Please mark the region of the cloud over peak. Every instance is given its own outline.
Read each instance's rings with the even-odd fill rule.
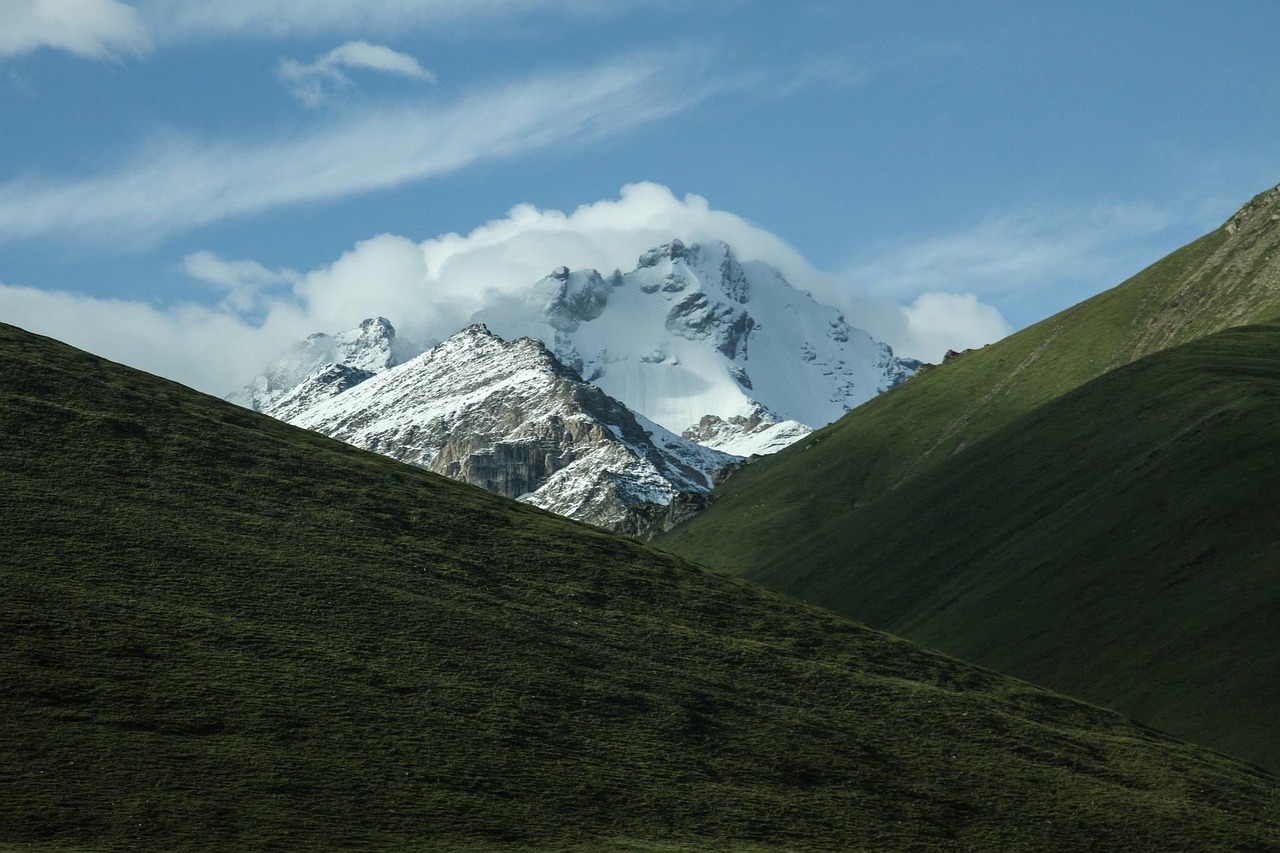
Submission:
[[[270,269],[253,260],[227,260],[205,250],[187,255],[182,264],[190,277],[221,292],[221,297],[160,307],[145,303],[107,300],[0,284],[0,315],[10,322],[213,393],[227,394],[291,343],[317,331],[336,332],[353,327],[366,317],[388,316],[405,338],[425,344],[447,337],[469,322],[478,310],[526,289],[557,267],[630,270],[645,250],[677,237],[688,242],[725,240],[743,261],[757,260],[777,266],[793,285],[844,311],[849,322],[892,344],[898,353],[938,361],[947,348],[961,349],[990,342],[1009,331],[998,311],[970,294],[926,293],[907,306],[858,296],[812,266],[784,240],[695,194],[678,196],[662,184],[643,182],[624,186],[617,197],[584,204],[569,212],[523,204],[465,234],[448,233],[421,241],[386,233],[358,242],[331,263],[305,273]]]

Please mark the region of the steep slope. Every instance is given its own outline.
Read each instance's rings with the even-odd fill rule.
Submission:
[[[1280,478],[1280,325],[1233,329],[1147,357],[1044,405],[879,499],[792,539],[793,564],[756,577],[771,585],[952,654],[1106,705],[1174,734],[1280,770],[1275,724],[1280,715],[1280,636],[1273,616],[1280,611],[1280,542],[1275,535],[1275,504]]]
[[[1197,849],[1280,849],[1280,788],[1269,774],[1126,722],[1124,718],[958,662],[645,547],[285,424],[11,328],[0,325],[0,587],[3,591],[0,711],[0,845],[12,849],[601,849]]]
[[[1280,191],[1278,187],[1256,196],[1223,226],[1156,263],[1123,284],[1003,340],[933,368],[869,402],[785,452],[742,469],[717,495],[712,507],[672,533],[663,546],[696,560],[755,576],[770,574],[797,560],[791,543],[808,528],[854,523],[852,511],[918,476],[927,476],[935,465],[1035,408],[1100,375],[1150,353],[1230,327],[1269,319],[1280,313]]]
[[[378,375],[343,365],[328,365],[265,410],[267,414],[365,448],[606,529],[635,535],[650,527],[678,496],[709,491],[715,475],[739,459],[690,442],[642,419],[559,363],[538,340],[525,338],[506,343],[481,325],[472,325],[422,355]]]
[[[593,269],[571,271],[563,266],[525,292],[489,306],[474,317],[505,337],[529,336],[541,339],[565,362],[624,404],[670,430],[738,455],[775,451],[910,376],[919,362],[895,358],[890,348],[848,324],[839,312],[791,286],[776,268],[759,262],[739,262],[728,244],[688,244],[675,240],[642,254],[634,271],[606,276]]]

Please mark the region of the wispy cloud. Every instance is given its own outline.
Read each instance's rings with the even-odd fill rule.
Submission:
[[[315,35],[328,32],[394,33],[406,29],[500,19],[531,13],[551,13],[612,15],[653,0],[307,0],[215,0],[139,0],[138,7],[157,32],[167,37],[241,35],[256,37],[276,37],[286,35]]]
[[[307,0],[139,0],[130,3],[120,0],[0,0],[0,60],[42,49],[60,50],[88,59],[108,59],[145,54],[156,44],[191,38],[272,38],[326,34],[392,34],[429,27],[479,25],[536,14],[613,16],[642,5],[671,5],[672,0]]]
[[[222,304],[224,308],[241,315],[252,315],[262,307],[269,293],[299,280],[301,276],[289,270],[272,270],[253,260],[227,261],[208,251],[200,251],[187,255],[183,260],[184,271],[192,278],[226,293]]]
[[[637,56],[589,69],[536,76],[511,85],[474,92],[450,104],[434,106],[415,104],[339,116],[301,136],[256,143],[243,140],[170,139],[157,142],[115,171],[81,180],[53,182],[19,179],[0,187],[0,241],[56,235],[146,243],[209,223],[292,204],[343,197],[444,174],[485,159],[505,158],[559,144],[586,144],[680,112],[723,89],[724,84],[706,80],[687,53]]]
[[[769,93],[776,97],[787,97],[799,91],[815,87],[839,90],[848,90],[864,85],[874,77],[874,71],[869,64],[855,62],[843,56],[828,56],[809,61],[774,80]]]
[[[289,87],[293,95],[308,106],[317,106],[325,101],[334,89],[351,87],[353,83],[342,69],[359,69],[376,71],[434,84],[436,80],[434,73],[422,67],[416,58],[384,46],[362,41],[352,41],[335,48],[311,63],[303,63],[290,59],[282,59],[276,73]]]
[[[0,5],[0,59],[29,53],[43,48],[66,51],[84,58],[104,59],[140,54],[151,48],[151,38],[140,16],[134,8],[117,0],[4,0]]]
[[[876,257],[854,265],[844,276],[868,293],[897,296],[935,290],[964,291],[990,295],[1013,291],[1067,276],[1079,277],[1106,272],[1135,254],[1135,243],[1167,230],[1179,218],[1176,210],[1147,204],[1118,204],[1029,210],[1013,215],[993,216],[962,230],[883,247]]]

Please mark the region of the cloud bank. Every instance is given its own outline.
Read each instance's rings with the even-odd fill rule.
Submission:
[[[205,251],[188,255],[183,262],[187,274],[221,294],[215,305],[190,303],[166,308],[0,284],[0,318],[220,396],[248,380],[285,347],[315,331],[340,332],[375,314],[389,317],[406,338],[425,345],[454,333],[481,307],[531,285],[556,267],[630,270],[643,251],[676,237],[687,242],[725,240],[743,260],[760,260],[777,266],[794,285],[843,310],[850,323],[893,345],[899,353],[938,361],[945,349],[979,346],[1008,332],[998,312],[971,294],[925,293],[904,306],[862,296],[811,266],[781,238],[692,194],[679,198],[666,187],[648,182],[624,186],[619,196],[564,212],[521,205],[465,234],[449,233],[420,242],[387,233],[358,243],[332,263],[304,274],[270,269],[252,260],[227,260]]]

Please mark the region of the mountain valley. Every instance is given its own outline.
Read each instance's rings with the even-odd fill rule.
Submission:
[[[5,796],[0,797],[0,845],[10,849],[493,849],[620,850],[1077,849],[1274,849],[1280,842],[1280,782],[1262,770],[1133,724],[1125,718],[933,652],[648,547],[298,428],[7,326],[0,326],[0,489],[5,690],[0,696]]]
[[[1277,328],[1265,324],[1280,308],[1280,191],[1270,190],[1251,201],[1221,227],[1109,291],[998,343],[954,358],[873,401],[786,451],[745,468],[713,493],[709,508],[661,541],[663,546],[959,656],[1120,710],[1147,723],[1275,769],[1280,766],[1273,730],[1280,704],[1274,685],[1280,654],[1270,616],[1280,601],[1269,516],[1275,493]]]

